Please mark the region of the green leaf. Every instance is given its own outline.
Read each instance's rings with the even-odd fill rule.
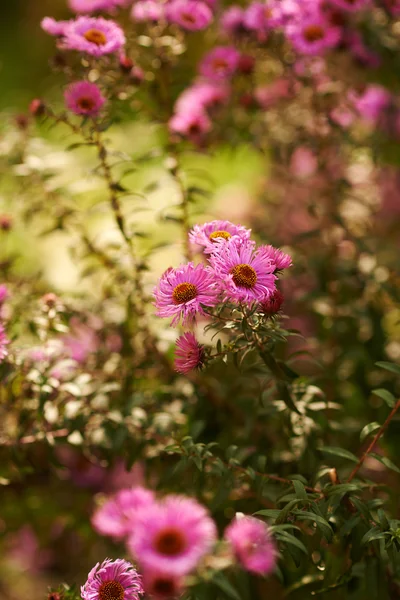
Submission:
[[[234,600],[241,600],[240,596],[232,585],[226,577],[220,572],[214,576],[213,581],[226,595]]]
[[[385,389],[380,388],[372,391],[372,393],[378,396],[383,399],[390,408],[394,407],[396,401],[394,396],[388,391]]]
[[[263,509],[252,514],[257,515],[259,515],[271,518],[277,518],[281,512],[280,510],[276,509]]]
[[[312,512],[302,511],[297,511],[297,510],[293,512],[298,520],[309,520],[315,522],[317,526],[321,531],[324,536],[329,540],[332,538],[333,532],[331,527],[326,519],[321,516],[316,514]]]
[[[321,452],[332,455],[347,459],[357,463],[358,462],[358,458],[352,453],[342,448],[325,446],[325,447],[318,448]]]
[[[374,458],[380,462],[385,466],[390,469],[398,473],[400,473],[400,469],[388,458],[384,456],[381,456],[375,453],[370,453],[369,456],[373,458]]]
[[[375,540],[382,539],[385,537],[384,533],[380,531],[378,527],[374,527],[368,531],[363,537],[361,541],[361,545],[363,545],[371,542]]]
[[[295,490],[296,497],[302,500],[306,500],[307,502],[308,496],[307,498],[307,493],[304,486],[301,481],[296,480],[292,480],[293,485]]]
[[[376,431],[380,429],[381,425],[380,424],[376,422],[372,422],[372,423],[367,424],[362,430],[360,434],[360,441],[362,442],[371,434]]]
[[[376,366],[377,366],[384,369],[394,373],[400,376],[400,366],[390,362],[385,361],[375,362]]]

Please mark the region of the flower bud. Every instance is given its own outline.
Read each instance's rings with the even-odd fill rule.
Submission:
[[[143,70],[139,67],[135,65],[131,68],[129,76],[131,81],[136,85],[140,85],[142,82],[144,78],[144,74]]]
[[[273,316],[280,312],[282,306],[284,301],[284,297],[280,290],[276,289],[272,295],[266,300],[260,304],[260,309],[263,314],[268,317]]]
[[[125,73],[130,73],[130,72],[134,66],[134,64],[131,58],[126,55],[121,54],[119,58],[119,63],[121,70]]]
[[[0,215],[0,230],[7,232],[11,230],[12,226],[12,217],[8,215]]]
[[[46,106],[42,100],[37,98],[33,100],[32,100],[29,106],[29,111],[33,116],[38,117],[42,116],[45,114],[46,110]]]

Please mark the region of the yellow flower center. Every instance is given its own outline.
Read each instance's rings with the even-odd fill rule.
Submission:
[[[170,527],[172,528],[167,528],[159,532],[155,540],[154,546],[159,553],[164,555],[171,556],[175,556],[181,553],[185,549],[186,545],[186,541],[183,535],[180,530]]]
[[[90,42],[98,46],[106,45],[107,39],[105,35],[102,31],[95,29],[90,29],[85,32],[83,37],[89,42]]]
[[[193,284],[186,282],[177,285],[174,289],[172,295],[173,300],[175,304],[182,304],[188,302],[196,297],[198,293],[197,287]]]
[[[257,276],[256,272],[253,267],[247,264],[239,264],[234,267],[230,272],[232,276],[234,283],[239,287],[243,287],[247,289],[253,289],[257,281]]]
[[[105,582],[100,586],[99,591],[99,600],[124,600],[125,593],[122,584],[114,580]]]
[[[307,41],[312,42],[319,41],[317,40],[323,39],[324,35],[324,31],[322,27],[318,25],[310,25],[304,29],[304,37]]]
[[[231,234],[226,231],[222,230],[218,230],[210,234],[209,237],[210,241],[214,242],[215,241],[220,238],[227,240],[231,237]]]

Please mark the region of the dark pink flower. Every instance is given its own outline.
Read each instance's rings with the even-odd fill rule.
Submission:
[[[171,495],[159,503],[141,511],[137,519],[135,528],[129,541],[128,546],[144,570],[154,570],[176,576],[187,574],[195,568],[202,557],[211,550],[216,540],[217,532],[215,524],[204,507],[191,498]]]
[[[280,312],[284,301],[284,297],[280,290],[276,289],[270,297],[260,304],[260,310],[264,315],[269,316],[273,316]]]
[[[194,322],[197,314],[204,315],[203,306],[210,307],[215,306],[218,301],[218,290],[215,279],[212,272],[200,264],[195,267],[192,262],[174,269],[169,269],[162,275],[158,284],[154,291],[155,303],[157,310],[157,315],[161,317],[173,317],[172,324],[174,327],[181,318],[183,325]]]
[[[69,110],[75,114],[94,117],[98,115],[106,100],[105,98],[96,84],[86,81],[79,81],[69,85],[64,94],[66,104]]]
[[[198,342],[193,333],[187,332],[177,339],[175,353],[175,370],[180,373],[185,374],[193,370],[202,366],[204,355],[204,347]]]
[[[189,31],[195,31],[202,30],[209,26],[213,19],[212,11],[206,3],[199,1],[194,2],[193,0],[173,0],[166,5],[166,16],[169,22],[174,23]]]
[[[238,35],[246,32],[247,28],[245,24],[245,11],[241,6],[234,5],[225,10],[220,19],[220,24],[222,31],[230,35]]]
[[[270,533],[267,525],[262,521],[253,517],[245,516],[246,517],[237,518],[229,525],[225,532],[225,537],[231,545],[235,555],[246,570],[262,575],[266,575],[272,572],[275,567],[277,554],[275,545]]]
[[[342,32],[340,28],[331,24],[326,15],[316,9],[310,11],[306,11],[305,14],[297,19],[290,21],[285,28],[285,33],[292,43],[293,47],[301,54],[314,55],[319,55],[337,46],[342,36]]]
[[[141,577],[130,562],[120,559],[113,560],[107,559],[100,564],[99,563],[89,572],[87,581],[81,588],[81,596],[83,600],[138,600],[144,591],[142,586]]]
[[[219,46],[208,52],[201,62],[199,69],[201,75],[208,79],[215,80],[225,80],[231,77],[236,72],[240,55],[239,51],[232,46]]]
[[[105,19],[101,17],[94,17],[82,16],[69,22],[64,31],[63,36],[64,47],[68,49],[87,53],[97,57],[107,54],[113,53],[121,49],[125,43],[125,36],[122,30],[114,21]]]
[[[97,11],[105,11],[110,12],[114,10],[119,7],[127,6],[127,0],[68,0],[68,3],[71,10],[78,13],[88,14]]]
[[[189,239],[192,244],[196,244],[203,247],[205,253],[209,254],[215,251],[217,241],[226,240],[233,238],[244,240],[249,240],[252,231],[240,225],[236,225],[226,220],[215,220],[201,225],[195,225],[189,233]]]

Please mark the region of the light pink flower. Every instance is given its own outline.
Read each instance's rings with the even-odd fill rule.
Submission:
[[[226,103],[229,98],[230,90],[228,86],[218,82],[201,81],[186,89],[177,99],[174,109],[176,114],[182,114],[188,111],[205,110],[211,110]]]
[[[358,113],[366,120],[376,124],[384,111],[389,107],[391,100],[391,96],[390,92],[380,85],[371,84],[360,94],[354,91],[349,92],[349,99],[353,104]]]
[[[110,599],[125,600],[138,600],[144,590],[142,586],[141,578],[132,564],[127,561],[120,559],[114,561],[110,559],[106,559],[100,565],[99,563],[89,572],[87,581],[81,588],[81,596],[83,600],[106,600]]]
[[[180,373],[185,374],[193,370],[202,366],[204,355],[204,347],[198,342],[193,333],[187,332],[177,339],[175,353],[175,370]]]
[[[154,493],[142,487],[138,486],[130,489],[122,489],[113,497],[108,500],[96,510],[92,517],[91,521],[94,528],[100,534],[120,539],[130,535],[135,525],[135,520],[139,510],[150,506],[154,501]]]
[[[337,46],[342,36],[342,32],[340,28],[332,25],[324,14],[316,10],[309,11],[311,12],[306,11],[304,15],[300,18],[290,21],[285,28],[286,35],[291,42],[294,48],[301,54],[314,55],[319,55]]]
[[[196,31],[205,29],[209,26],[213,19],[212,11],[206,3],[199,1],[194,2],[193,0],[173,0],[166,5],[166,16],[169,22],[176,24],[189,31]]]
[[[225,80],[231,77],[236,72],[240,56],[240,54],[238,50],[232,46],[219,46],[209,51],[201,61],[199,69],[201,75],[208,79],[215,80]]]
[[[235,555],[246,570],[262,575],[266,575],[272,572],[275,567],[277,554],[275,545],[267,525],[262,521],[253,517],[246,516],[241,518],[236,518],[228,527],[225,532],[225,537],[231,545]]]
[[[114,21],[105,19],[101,17],[94,17],[82,16],[74,20],[70,21],[63,34],[63,41],[65,49],[75,50],[97,56],[113,53],[121,49],[125,43],[125,36],[122,30]]]
[[[134,3],[132,7],[131,16],[132,20],[139,22],[153,21],[155,22],[161,19],[165,18],[165,7],[162,3],[157,0],[140,0]]]
[[[272,29],[280,26],[283,21],[282,9],[280,0],[271,0],[268,2],[257,2],[259,1],[252,2],[246,10],[244,20],[245,28],[261,33],[265,32],[266,33]]]
[[[86,81],[79,81],[71,84],[66,90],[64,95],[66,104],[70,111],[78,115],[90,116],[94,117],[98,115],[102,107],[106,101],[100,90],[96,84]]]
[[[53,18],[49,17],[44,17],[41,22],[41,28],[47,33],[54,36],[61,37],[63,36],[66,28],[70,23],[70,21],[57,21]]]
[[[279,249],[274,247],[270,245],[264,245],[258,247],[258,252],[270,260],[274,263],[276,271],[280,271],[284,269],[288,268],[292,266],[292,260],[290,256]]]
[[[204,315],[203,306],[212,307],[216,305],[218,301],[218,290],[213,273],[203,265],[200,264],[196,266],[191,262],[174,269],[170,268],[162,275],[158,284],[154,291],[155,303],[157,310],[157,315],[161,317],[173,317],[172,324],[174,327],[181,318],[183,325],[194,322],[197,314]]]
[[[251,232],[252,231],[240,225],[236,225],[227,220],[216,220],[200,225],[195,225],[189,233],[189,239],[192,244],[196,244],[202,246],[205,253],[209,254],[216,251],[216,242],[223,240],[227,240],[231,238],[246,240],[250,238]]]
[[[168,125],[171,132],[179,134],[185,137],[189,137],[195,141],[199,140],[212,129],[212,124],[208,116],[205,111],[198,107],[194,107],[190,110],[176,113],[170,120]]]
[[[296,148],[291,157],[290,164],[290,169],[291,173],[297,177],[302,178],[306,178],[314,174],[318,167],[318,160],[314,152],[308,148],[304,146],[300,146]]]
[[[217,532],[215,524],[204,507],[191,498],[171,495],[156,505],[152,505],[148,510],[142,510],[138,516],[135,528],[128,543],[128,547],[144,569],[155,570],[177,576],[187,574],[195,568],[202,557],[211,550],[216,540]]]
[[[219,280],[225,299],[235,302],[244,302],[248,304],[255,302],[261,302],[268,298],[275,290],[275,273],[276,265],[262,248],[256,250],[254,242],[247,240],[238,242],[236,237],[223,242],[216,252],[210,255],[210,264],[215,273],[215,277]]]
[[[128,1],[126,0],[68,0],[69,7],[73,12],[87,14],[97,11],[105,11],[109,12],[114,10],[119,7],[123,7],[127,5]]]

